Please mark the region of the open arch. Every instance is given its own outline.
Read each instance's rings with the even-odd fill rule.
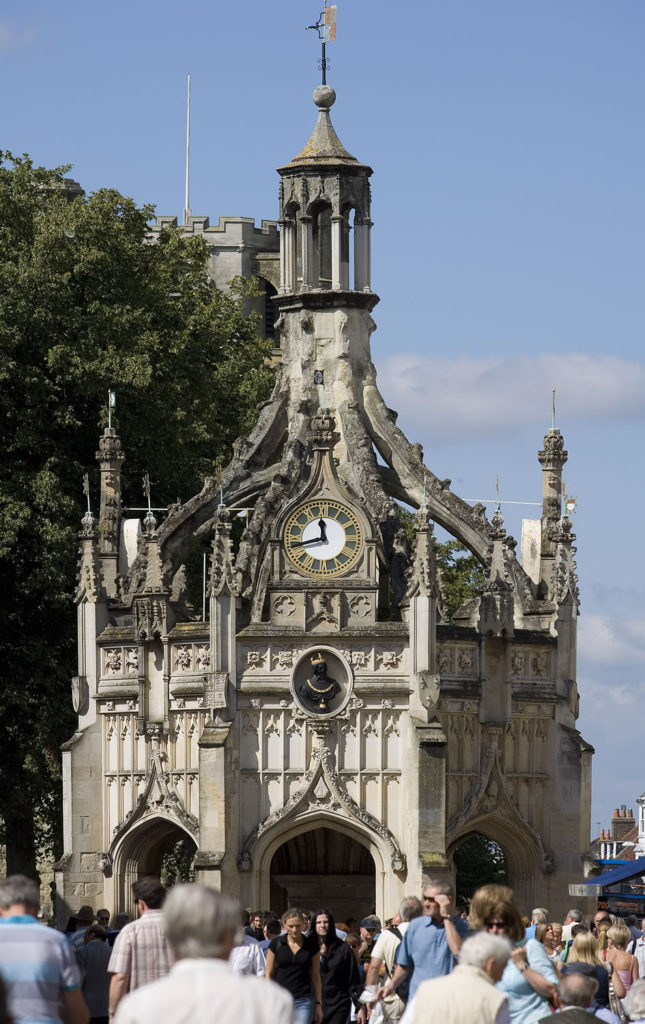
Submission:
[[[368,909],[382,914],[385,907],[398,900],[397,880],[391,869],[391,854],[382,838],[358,822],[334,812],[317,810],[274,825],[253,844],[252,854],[254,869],[251,881],[253,886],[248,895],[253,905],[277,909],[271,902],[272,895],[282,903],[285,898],[276,887],[289,888],[275,876],[272,888],[272,874],[281,876],[281,869],[292,865],[301,866],[306,852],[316,840],[315,832],[322,831],[327,842],[333,842],[333,864],[339,863],[343,851],[352,850],[351,858],[346,862],[351,869],[348,877],[363,877],[360,872],[364,870],[371,879],[371,902]],[[341,901],[330,896],[329,900],[332,911]],[[370,857],[373,867],[371,871],[366,857]],[[354,916],[347,908],[344,913]]]
[[[456,870],[456,902],[459,909],[467,909],[473,894],[481,885],[492,883],[503,885],[508,884],[508,867],[503,849],[497,842],[480,832],[474,831],[462,838],[453,851],[453,860]]]
[[[332,211],[329,203],[318,202],[312,205],[310,209],[312,228],[312,256],[311,283],[314,288],[330,289],[332,284]]]
[[[135,909],[132,897],[132,884],[141,876],[150,874],[160,876],[164,857],[179,842],[185,840],[197,850],[195,839],[177,820],[165,815],[150,815],[138,822],[120,838],[112,854],[112,873],[114,881],[114,912],[124,911],[135,917]]]
[[[449,859],[453,863],[455,850],[466,837],[475,833],[481,834],[501,848],[506,862],[507,872],[507,883],[513,890],[515,902],[523,913],[539,903],[544,894],[544,885],[545,857],[533,832],[527,827],[522,827],[520,823],[494,813],[489,815],[474,818],[461,828],[458,833],[450,837],[447,852]]]
[[[270,867],[270,906],[281,913],[291,906],[300,906],[307,909],[329,908],[339,921],[353,916],[359,919],[375,907],[375,864],[368,848],[345,833],[322,826],[298,834],[285,841],[274,853]]]

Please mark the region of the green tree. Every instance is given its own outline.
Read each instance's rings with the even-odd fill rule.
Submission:
[[[228,458],[233,440],[253,425],[256,404],[267,397],[274,377],[266,362],[271,346],[257,338],[255,321],[243,315],[244,286],[240,281],[229,294],[218,292],[206,279],[206,244],[172,229],[162,231],[158,244],[150,244],[147,225],[153,211],[109,189],[71,200],[63,176],[67,168],[36,169],[29,158],[0,153],[0,411],[3,428],[3,456],[0,466],[0,656],[3,684],[0,712],[0,813],[9,871],[33,872],[36,846],[57,852],[60,806],[58,747],[73,729],[68,682],[74,670],[75,618],[72,597],[76,567],[77,534],[82,513],[81,475],[90,468],[95,509],[98,484],[95,452],[109,387],[118,393],[117,425],[125,446],[124,501],[140,506],[142,472],[149,471],[154,505],[192,496],[221,458]]]
[[[487,883],[506,884],[508,880],[506,860],[503,851],[499,845],[481,833],[476,832],[467,836],[455,850],[454,859],[456,870],[456,903],[460,908],[469,906],[470,900],[476,889]]]
[[[447,614],[450,619],[466,600],[476,597],[480,592],[485,581],[484,568],[475,556],[462,544],[455,539],[438,544],[437,561],[441,572],[442,592]]]

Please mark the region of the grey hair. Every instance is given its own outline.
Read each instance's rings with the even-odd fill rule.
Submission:
[[[399,913],[403,922],[408,922],[415,918],[423,915],[423,906],[420,900],[414,896],[403,898],[399,906]]]
[[[230,897],[196,884],[183,884],[174,887],[166,899],[163,912],[164,930],[168,941],[177,959],[194,958],[220,958],[228,954],[227,937],[234,938],[239,930],[240,906]]]
[[[438,889],[440,893],[450,897],[452,899],[454,899],[455,892],[452,884],[446,880],[428,879],[423,887],[423,892],[430,888]]]
[[[533,924],[548,923],[548,910],[545,908],[538,908],[540,907],[532,909],[531,922]]]
[[[623,1004],[626,1011],[629,1016],[630,1020],[638,1020],[645,1016],[645,978],[634,981],[626,997]]]
[[[588,1009],[598,988],[598,982],[596,978],[578,973],[571,972],[563,976],[557,984],[558,995],[565,1007],[570,1006]]]
[[[583,915],[581,911],[577,909],[570,909],[567,915],[572,922],[578,923],[582,923]]]
[[[481,930],[465,940],[459,952],[459,963],[470,966],[476,967],[483,970],[487,962],[492,958],[498,968],[502,968],[510,958],[511,952],[511,943],[507,938],[490,934]]]
[[[32,910],[38,910],[40,903],[40,893],[38,884],[33,880],[21,874],[15,874],[7,877],[0,881],[0,909],[5,910],[16,904]]]

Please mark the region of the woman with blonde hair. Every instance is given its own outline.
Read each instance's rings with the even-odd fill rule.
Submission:
[[[613,965],[610,961],[604,962],[598,956],[595,937],[588,931],[581,931],[575,937],[566,964],[562,964],[562,974],[567,973],[569,966],[578,963],[593,966],[593,976],[598,982],[598,988],[594,999],[599,1006],[605,1007],[609,1006],[609,980],[614,974]],[[625,989],[620,978],[616,976],[614,980],[614,991],[620,999],[625,995]]]
[[[559,959],[559,952],[555,948],[555,938],[552,924],[548,923],[537,923],[535,931],[535,939],[542,944],[545,948],[550,960],[557,966]]]
[[[607,931],[607,948],[602,950],[602,960],[611,962],[614,968],[613,984],[618,994],[616,982],[619,978],[624,988],[628,992],[633,982],[639,978],[639,967],[637,958],[625,950],[632,938],[631,933],[625,923],[619,922],[610,927]]]

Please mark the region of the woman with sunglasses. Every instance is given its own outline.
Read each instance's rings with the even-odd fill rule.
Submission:
[[[506,936],[514,946],[502,978],[497,987],[507,995],[511,1024],[534,1024],[547,1014],[554,998],[557,975],[544,946],[533,938],[525,942],[524,929],[519,912],[510,899],[504,899],[494,904],[490,903],[483,925],[489,933]],[[476,901],[477,893],[473,899],[477,909],[483,901]],[[473,915],[471,910],[471,927],[473,923]]]

